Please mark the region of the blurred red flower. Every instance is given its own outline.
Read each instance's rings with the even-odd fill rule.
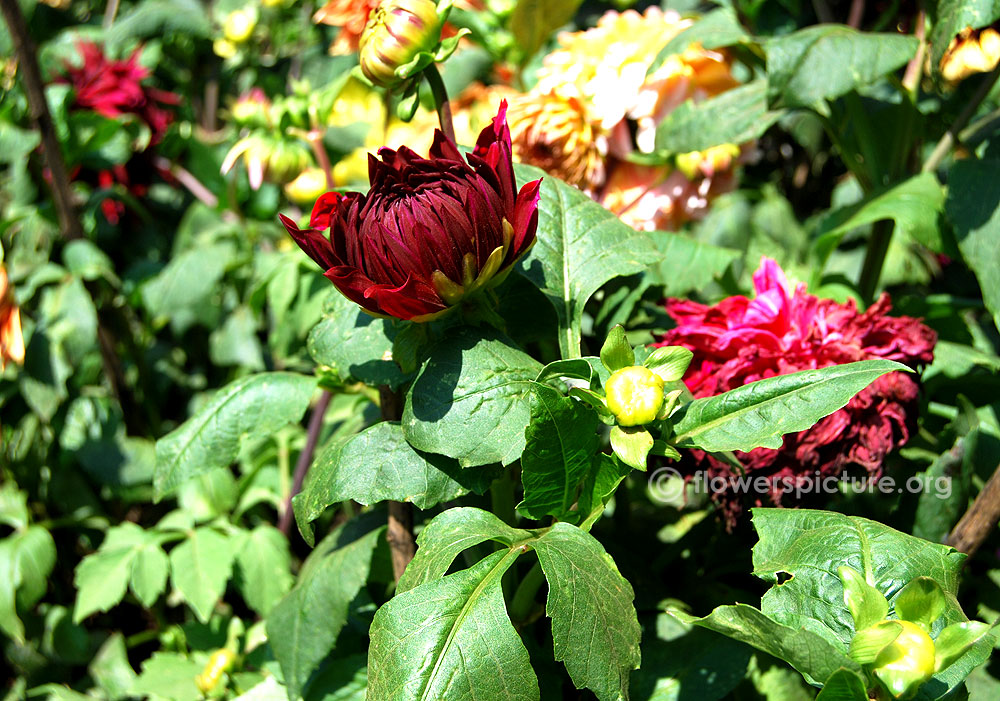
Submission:
[[[347,297],[372,314],[393,316],[404,320],[425,321],[437,316],[463,298],[498,283],[519,257],[535,242],[540,181],[534,181],[517,190],[513,171],[511,137],[506,121],[506,101],[502,101],[493,123],[482,131],[473,152],[464,160],[456,145],[437,130],[428,160],[406,147],[379,150],[380,160],[369,156],[369,194],[327,192],[317,201],[312,212],[309,229],[300,230],[290,218],[280,215],[281,221],[300,247],[325,271],[325,275]]]
[[[889,358],[916,369],[931,362],[937,334],[915,318],[887,316],[892,306],[887,293],[862,313],[852,300],[842,303],[809,295],[802,282],[793,288],[776,262],[765,257],[753,278],[756,295],[752,300],[742,296],[728,297],[712,307],[681,299],[668,299],[666,309],[678,326],[665,334],[657,345],[682,345],[694,351],[694,358],[684,381],[695,397],[713,396],[761,379],[808,369],[874,358]],[[915,426],[918,392],[917,381],[910,374],[895,372],[884,375],[852,399],[847,405],[804,432],[786,435],[781,450],[761,449],[737,454],[750,477],[767,476],[772,486],[770,495],[764,495],[777,505],[796,486],[819,475],[840,476],[848,466],[861,466],[872,478],[880,475],[887,453],[905,444]],[[694,450],[696,462],[712,476],[730,477],[731,468],[710,456]],[[724,506],[731,524],[742,508],[744,497],[727,490],[712,496]]]
[[[126,114],[135,114],[147,124],[151,131],[151,144],[159,143],[174,116],[164,105],[177,105],[181,99],[178,95],[141,84],[149,75],[149,71],[138,63],[141,47],[137,48],[126,60],[112,60],[107,57],[100,46],[94,43],[81,41],[77,45],[83,63],[78,67],[65,63],[66,76],[58,80],[72,84],[75,93],[74,107],[91,110],[110,118],[114,118]]]

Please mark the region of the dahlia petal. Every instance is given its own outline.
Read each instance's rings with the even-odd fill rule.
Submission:
[[[514,232],[514,239],[512,245],[513,257],[516,258],[523,254],[533,244],[536,235],[538,220],[538,205],[540,198],[540,191],[541,179],[525,184],[517,195],[512,224]]]
[[[303,251],[322,268],[327,269],[342,263],[337,256],[329,239],[323,234],[315,229],[300,230],[293,220],[284,215],[279,214],[279,219],[288,232]]]
[[[435,129],[434,134],[433,142],[428,153],[432,159],[439,159],[463,162],[462,156],[456,145],[451,140],[446,137],[440,129]]]
[[[377,285],[361,271],[351,266],[340,265],[329,268],[324,274],[343,295],[367,311],[376,314],[386,314],[380,307],[377,299],[372,296],[371,292]]]
[[[365,292],[366,296],[374,298],[378,307],[385,313],[403,320],[412,320],[419,317],[435,314],[448,308],[432,285],[411,275],[402,286],[393,288],[386,285],[377,285],[370,288]]]
[[[342,196],[336,192],[327,192],[320,196],[314,205],[310,218],[310,226],[315,229],[330,229],[331,219],[337,209]]]

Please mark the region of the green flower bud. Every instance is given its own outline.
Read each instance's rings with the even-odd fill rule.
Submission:
[[[925,682],[933,676],[935,669],[935,646],[933,641],[925,631],[914,623],[904,620],[894,620],[903,627],[897,638],[880,652],[873,665],[872,670],[875,675],[895,698],[900,699],[909,697]]]
[[[393,87],[400,82],[396,75],[396,70],[412,61],[419,53],[432,51],[440,39],[442,22],[439,16],[436,3],[432,0],[384,0],[371,14],[359,41],[360,66],[365,76],[375,84],[385,87]]]
[[[605,384],[606,400],[608,408],[616,417],[618,425],[624,427],[638,426],[649,423],[655,420],[664,402],[664,380],[644,366],[631,366],[620,369],[613,373]]]

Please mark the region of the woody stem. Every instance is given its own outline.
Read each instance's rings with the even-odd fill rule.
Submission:
[[[452,142],[456,144],[456,140],[448,94],[440,74],[435,64],[431,63],[425,70],[424,74],[430,86],[437,111],[442,132]]]

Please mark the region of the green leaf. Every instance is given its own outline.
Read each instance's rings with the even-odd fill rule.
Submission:
[[[741,26],[733,8],[729,7],[722,7],[707,13],[685,29],[678,33],[661,49],[648,68],[647,75],[652,76],[672,55],[683,53],[693,43],[697,42],[705,49],[715,49],[749,41],[750,37]]]
[[[526,431],[526,445],[521,460],[521,477],[524,490],[524,500],[516,507],[530,518],[539,520],[548,515],[563,519],[577,498],[579,485],[588,472],[599,443],[597,432],[599,421],[595,412],[581,402],[561,395],[556,389],[543,385],[536,385],[531,396],[531,422]]]
[[[580,327],[584,305],[600,287],[613,278],[642,272],[661,258],[647,234],[637,232],[579,190],[533,167],[516,164],[515,171],[521,183],[543,177],[536,244],[520,264],[524,275],[536,285],[555,307],[559,323],[559,343],[563,358],[579,357],[580,353]]]
[[[241,547],[236,551],[235,561],[239,587],[244,599],[251,608],[260,615],[265,617],[279,600],[289,592],[295,580],[291,574],[291,559],[287,539],[278,529],[266,524],[261,524],[248,533]]]
[[[844,600],[852,616],[856,630],[861,631],[885,619],[888,613],[888,601],[882,593],[869,584],[861,573],[849,566],[844,565],[837,568],[837,572],[844,588]]]
[[[710,629],[747,644],[785,661],[802,674],[812,683],[821,683],[842,667],[854,671],[860,671],[860,667],[845,654],[846,648],[834,644],[821,635],[802,628],[796,629],[781,624],[754,607],[744,604],[720,606],[703,618],[693,617],[678,611],[670,611],[681,620]]]
[[[646,471],[647,458],[654,445],[654,440],[650,432],[642,426],[626,427],[615,426],[611,429],[610,441],[615,455],[624,463],[637,470]]]
[[[733,261],[741,257],[741,252],[733,249],[719,247],[690,238],[682,233],[668,232],[652,232],[651,237],[662,255],[662,260],[652,268],[652,275],[657,283],[663,286],[664,297],[676,297],[692,291],[701,289],[722,275]]]
[[[633,604],[633,591],[601,544],[590,534],[567,523],[559,522],[533,543],[549,587],[545,613],[551,618],[555,659],[564,663],[577,688],[588,688],[602,701],[627,699],[631,671],[639,667],[641,633]]]
[[[140,527],[133,523],[126,522],[109,530],[98,551],[85,557],[77,567],[74,579],[77,595],[73,617],[76,624],[94,612],[108,610],[121,601],[125,594],[132,572],[133,563],[139,550],[146,543],[146,536]]]
[[[995,0],[940,0],[936,3],[936,16],[930,36],[930,65],[934,76],[939,75],[941,59],[953,38],[966,28],[978,29],[991,24],[1000,18],[1000,3]]]
[[[945,211],[954,228],[960,251],[969,268],[974,272],[982,290],[984,303],[993,316],[996,326],[1000,330],[1000,258],[996,254],[996,243],[1000,236],[1000,181],[996,177],[996,163],[988,161],[960,160],[953,165],[948,175],[949,185]]]
[[[343,525],[321,541],[305,562],[296,585],[271,611],[266,622],[268,639],[282,670],[290,699],[299,699],[310,676],[334,647],[339,633],[347,621],[349,607],[367,580],[373,552],[385,529],[380,527],[358,535],[357,530],[364,527],[364,522],[354,521]]]
[[[189,659],[181,654],[169,652],[154,652],[152,656],[142,664],[141,673],[130,690],[130,695],[175,701],[198,701],[204,698],[195,683],[195,678],[202,672],[202,665]]]
[[[840,668],[830,678],[825,681],[823,688],[817,696],[815,701],[868,701],[868,695],[864,678],[856,672],[845,668]]]
[[[148,608],[152,606],[165,589],[169,567],[169,562],[166,554],[157,542],[147,542],[137,549],[132,565],[129,582],[130,589],[142,605]]]
[[[232,247],[224,244],[216,244],[186,251],[174,257],[162,271],[141,287],[141,295],[144,306],[155,319],[171,320],[174,331],[180,333],[199,318],[195,312],[201,308],[218,306],[208,300],[218,292],[220,282],[232,253]]]
[[[414,558],[407,566],[396,587],[397,594],[404,592],[444,576],[454,560],[461,552],[480,543],[490,540],[509,546],[531,538],[532,531],[513,528],[491,513],[480,509],[468,507],[459,507],[449,509],[438,515],[423,528],[416,540],[418,548]]]
[[[387,385],[394,390],[410,377],[403,373],[393,358],[393,343],[399,330],[392,320],[375,318],[359,309],[355,304],[339,293],[334,293],[327,302],[324,311],[324,319],[311,330],[307,342],[309,353],[317,363],[335,368],[343,379],[351,377],[371,386]]]
[[[788,510],[758,508],[753,510],[753,524],[761,538],[753,551],[754,574],[769,582],[779,582],[778,573],[785,573],[786,581],[770,589],[762,598],[762,610],[785,625],[805,627],[845,645],[849,644],[855,629],[850,613],[843,604],[843,586],[837,573],[839,566],[846,565],[862,574],[867,582],[894,604],[904,584],[920,576],[932,577],[952,599],[945,616],[949,620],[965,620],[953,597],[957,591],[959,569],[965,556],[946,546],[929,543],[868,519],[812,509]]]
[[[910,580],[897,595],[893,605],[897,617],[917,624],[929,633],[935,621],[944,613],[946,606],[946,599],[941,587],[933,578],[922,576]]]
[[[105,694],[107,698],[114,700],[127,698],[130,690],[136,680],[137,676],[128,660],[128,653],[124,636],[119,632],[113,632],[101,646],[86,669],[97,685]]]
[[[555,30],[572,20],[583,0],[517,0],[510,18],[510,28],[518,45],[524,53],[525,57],[530,57],[540,48]]]
[[[856,228],[884,220],[895,221],[899,229],[935,252],[945,252],[937,223],[939,214],[944,208],[944,191],[933,174],[925,173],[908,179],[883,191],[868,196],[857,203],[830,211],[820,218],[813,245],[813,254],[817,261],[814,273],[814,286],[819,284],[825,264],[846,233]]]
[[[16,590],[20,582],[17,572],[14,549],[10,539],[0,540],[0,631],[21,645],[24,640],[24,629],[23,624],[17,615],[16,604]]]
[[[8,537],[13,555],[15,568],[14,577],[18,582],[16,593],[17,604],[24,609],[31,609],[41,600],[48,588],[50,575],[56,563],[57,552],[54,540],[48,530],[38,525],[33,525]]]
[[[365,506],[388,500],[410,502],[423,510],[473,491],[483,494],[497,475],[497,470],[485,467],[462,469],[454,459],[417,451],[406,442],[399,423],[381,422],[343,441],[334,443],[321,453],[311,468],[302,492],[294,500],[295,514],[301,525],[316,519],[330,505],[351,499]]]
[[[772,102],[784,107],[814,107],[823,100],[833,99],[874,82],[907,63],[916,53],[918,42],[914,37],[890,33],[860,32],[842,25],[824,24],[805,28],[793,33],[769,39],[764,45],[767,59],[769,94]]]
[[[212,363],[221,366],[243,366],[251,370],[260,371],[265,367],[261,343],[257,336],[258,326],[257,321],[249,307],[241,306],[231,312],[221,327],[211,332],[209,340],[209,356]]]
[[[600,351],[601,362],[610,374],[621,369],[635,365],[635,355],[631,345],[627,340],[624,329],[621,325],[615,325],[609,333]]]
[[[939,455],[923,473],[918,475],[923,484],[929,485],[919,495],[912,534],[932,542],[943,542],[968,507],[971,476],[974,470],[973,456],[980,434],[979,429],[973,429],[967,434],[958,438],[952,448]],[[935,345],[935,361],[941,360],[942,342]]]
[[[784,110],[769,110],[767,102],[767,83],[763,80],[756,80],[699,102],[688,100],[681,103],[656,127],[655,151],[676,154],[707,150],[712,147],[725,144],[741,144],[759,138],[782,116]]]
[[[515,701],[536,701],[540,698],[537,679],[531,667],[527,651],[509,619],[505,607],[500,580],[522,551],[518,548],[494,553],[470,568],[398,594],[377,611],[370,630],[368,697],[382,701],[440,700],[469,701],[488,698]]]
[[[935,668],[939,672],[949,667],[971,648],[974,644],[988,635],[991,629],[988,624],[978,621],[965,621],[951,624],[942,630],[935,641]]]
[[[821,419],[846,405],[852,397],[880,376],[893,371],[910,371],[905,365],[885,359],[874,359],[777,376],[751,383],[717,396],[698,399],[681,408],[675,419],[675,443],[680,447],[694,447],[713,452],[736,450],[747,452],[757,447],[781,448],[784,434],[805,430]]]
[[[172,585],[190,606],[200,621],[204,623],[208,621],[219,599],[224,592],[231,573],[234,554],[231,539],[208,527],[202,527],[193,531],[187,539],[172,550],[169,555]]]
[[[154,493],[157,499],[164,497],[182,483],[193,477],[230,464],[235,459],[244,434],[269,434],[290,423],[299,421],[307,408],[316,385],[314,377],[285,372],[271,372],[250,375],[235,381],[219,391],[190,419],[156,443],[156,469],[154,477]]]
[[[664,346],[655,349],[642,364],[651,370],[666,382],[674,382],[682,379],[693,358],[693,352],[687,348],[680,346]]]
[[[418,450],[445,455],[457,459],[461,467],[479,466],[499,462],[506,465],[520,457],[524,447],[524,432],[530,420],[530,391],[542,367],[536,360],[510,345],[509,341],[492,329],[475,330],[464,327],[442,340],[433,350],[409,390],[402,420],[402,428],[407,441]]]
[[[591,516],[595,510],[604,507],[623,479],[631,472],[632,468],[626,465],[612,455],[597,453],[594,458],[591,468],[581,490],[579,498],[579,511],[586,518]]]

